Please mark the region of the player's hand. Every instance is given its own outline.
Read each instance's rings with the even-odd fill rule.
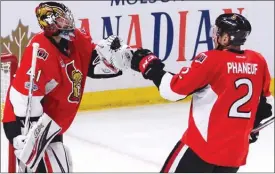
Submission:
[[[96,47],[97,52],[100,57],[100,58],[104,63],[104,64],[115,72],[121,70],[128,69],[126,68],[130,67],[130,63],[132,56],[132,51],[133,51],[128,45],[124,44],[122,39],[117,36],[113,35],[107,38],[100,41],[99,42]]]
[[[267,102],[267,98],[265,96],[261,96],[260,98],[260,102],[259,102],[256,114],[256,117],[254,123],[253,129],[257,128],[261,123],[262,122],[267,119],[273,115],[272,112],[272,105]]]
[[[141,48],[134,52],[131,62],[131,68],[134,70],[142,73],[144,78],[146,79],[150,79],[152,80],[155,74],[164,69],[164,65],[159,58],[154,55],[150,50]]]
[[[28,138],[29,138],[29,134],[25,135],[20,135],[16,136],[13,140],[13,147],[16,149],[14,150],[19,150],[18,152],[23,149],[25,145]],[[37,123],[37,121],[32,121],[30,124],[29,130],[30,129],[32,129]]]
[[[272,105],[267,102],[267,98],[265,96],[261,96],[260,98],[260,102],[259,102],[257,110],[256,117],[254,124],[254,128],[258,126],[260,123],[262,121],[272,116]]]
[[[255,132],[257,133],[250,133],[249,142],[249,144],[254,143],[258,140],[259,134],[259,132]]]

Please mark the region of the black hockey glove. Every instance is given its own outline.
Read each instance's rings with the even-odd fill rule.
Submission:
[[[249,144],[253,143],[257,141],[259,136],[259,132],[255,132],[257,133],[250,133],[249,142]]]
[[[262,96],[261,95],[260,101],[258,106],[255,120],[254,124],[254,128],[258,126],[259,126],[260,122],[265,119],[271,116],[272,116],[272,107],[268,102],[267,104],[267,100],[266,97]]]
[[[271,116],[272,116],[272,107],[268,102],[267,104],[267,100],[266,97],[262,96],[261,96],[259,104],[257,110],[255,121],[254,123],[254,127],[252,128],[255,128],[259,126],[261,121]],[[253,143],[257,141],[259,136],[259,132],[255,132],[257,133],[252,133],[250,134],[249,143]]]
[[[163,69],[165,65],[161,62],[161,60],[154,55],[150,50],[141,48],[134,52],[131,62],[131,68],[136,71],[141,72],[144,78],[147,79],[153,80],[156,85],[155,81],[160,81],[165,72]]]

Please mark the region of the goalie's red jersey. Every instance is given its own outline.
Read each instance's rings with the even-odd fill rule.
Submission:
[[[40,44],[38,52],[34,85],[33,89],[32,106],[31,116],[35,117],[40,116],[44,113],[48,114],[58,125],[62,127],[62,131],[61,134],[67,130],[72,122],[76,114],[79,107],[83,92],[87,73],[91,58],[92,51],[94,50],[95,46],[92,41],[90,36],[75,29],[75,39],[68,44],[69,56],[65,56],[48,38],[46,38],[43,32],[35,35],[25,50],[22,59],[20,66],[16,73],[16,76],[13,80],[7,96],[4,112],[3,122],[8,122],[15,121],[15,116],[21,117],[25,117],[26,113],[28,90],[30,85],[29,80],[29,75],[31,66],[32,54],[32,43],[36,42]]]
[[[188,127],[182,138],[182,142],[188,146],[204,160],[208,163],[223,166],[227,166],[238,167],[245,164],[249,146],[249,136],[253,126],[261,93],[265,96],[270,96],[269,85],[270,87],[270,74],[265,60],[260,54],[250,50],[245,50],[243,54],[240,54],[228,51],[211,50],[207,52],[199,54],[194,60],[189,68],[183,68],[179,74],[173,76],[167,72],[163,77],[159,88],[161,95],[170,100],[177,100],[193,93],[190,112]]]

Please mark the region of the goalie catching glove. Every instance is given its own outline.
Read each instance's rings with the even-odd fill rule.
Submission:
[[[132,55],[132,49],[127,45],[123,43],[122,39],[117,36],[113,35],[111,36],[110,36],[106,39],[99,41],[95,49],[96,49],[97,52],[100,58],[104,63],[105,65],[111,69],[116,73],[120,70],[124,70],[130,67],[130,63]]]
[[[37,123],[34,123],[26,136],[22,135],[17,136],[13,140],[13,145],[15,149],[15,154],[18,159],[23,163],[32,171],[36,171],[36,169],[44,154],[46,149],[54,137],[61,131],[61,127],[54,122],[48,115],[44,113],[39,119]]]

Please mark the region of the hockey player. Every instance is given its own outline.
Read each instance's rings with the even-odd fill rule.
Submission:
[[[183,99],[192,94],[192,99],[188,127],[181,139],[176,145],[167,159],[161,171],[162,172],[196,172],[200,173],[205,172],[237,172],[240,166],[245,165],[249,147],[249,143],[257,141],[258,134],[250,134],[253,127],[258,126],[261,121],[272,115],[271,106],[267,101],[272,101],[272,97],[269,89],[270,83],[270,76],[267,64],[263,56],[255,51],[249,50],[242,50],[241,47],[245,42],[247,37],[251,31],[251,26],[249,21],[241,15],[232,13],[233,14],[222,14],[216,20],[212,31],[212,35],[215,45],[215,49],[198,54],[193,60],[190,67],[184,67],[177,75],[164,71],[164,65],[150,50],[144,49],[140,49],[134,52],[131,63],[131,68],[136,71],[141,72],[144,78],[152,80],[159,90],[161,96],[166,99],[172,101],[177,101]]]
[[[87,32],[75,28],[74,20],[71,11],[64,4],[55,2],[45,2],[39,4],[35,11],[40,26],[44,32],[36,34],[26,48],[23,55],[21,64],[11,84],[5,105],[3,121],[4,130],[9,141],[15,147],[15,153],[20,162],[19,168],[21,172],[72,172],[72,164],[69,150],[63,143],[62,136],[70,126],[75,117],[80,104],[83,93],[86,77],[97,78],[109,78],[118,76],[123,73],[114,68],[105,58],[112,56],[114,51],[119,52],[122,46],[116,44],[118,40],[114,35],[105,40],[101,40],[96,46]],[[22,130],[26,116],[28,97],[28,91],[30,87],[30,72],[32,56],[32,43],[36,42],[40,44],[37,56],[37,59],[33,90],[31,114],[30,121],[31,125],[27,135],[22,135]]]

